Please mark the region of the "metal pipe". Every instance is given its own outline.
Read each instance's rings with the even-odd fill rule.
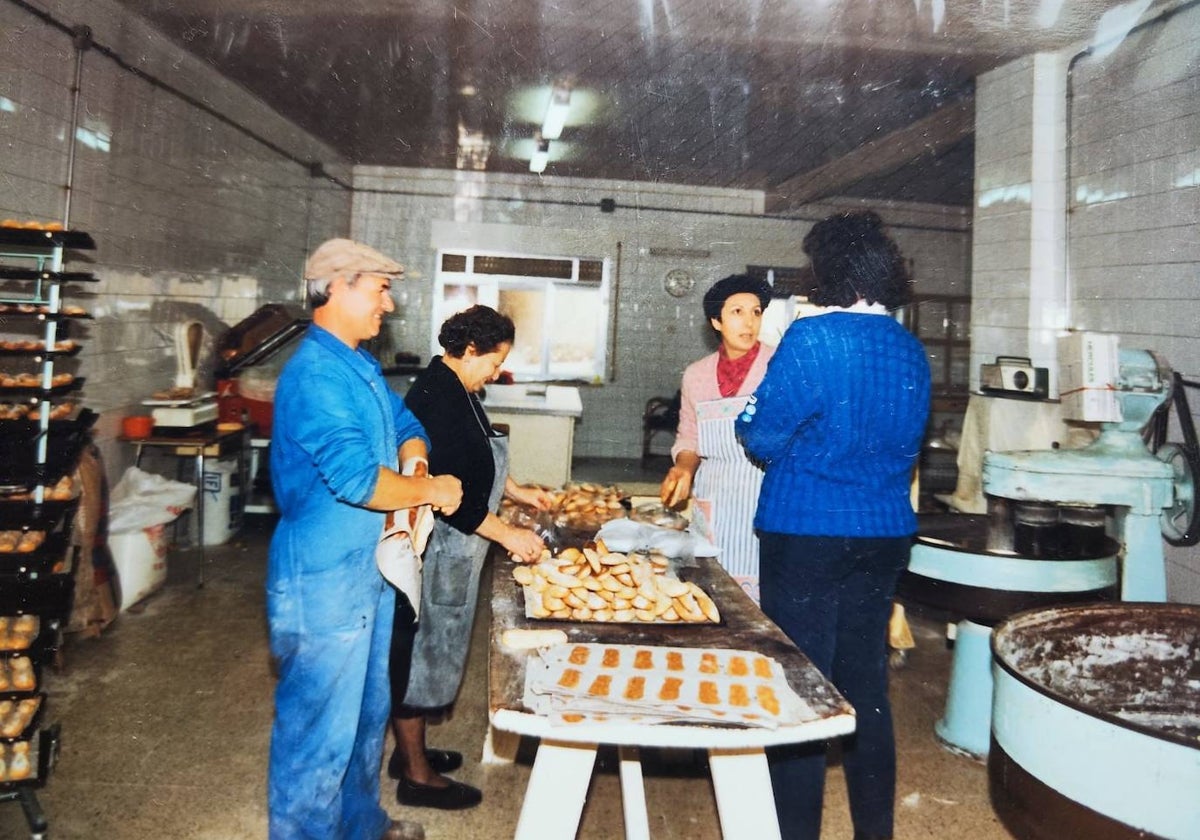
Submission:
[[[616,244],[616,253],[614,261],[613,281],[609,296],[610,308],[610,326],[609,333],[608,362],[610,382],[617,382],[617,362],[618,304],[621,275],[623,243],[619,240]]]
[[[64,189],[65,194],[62,221],[63,227],[69,231],[72,202],[77,143],[76,139],[79,126],[79,119],[83,58],[84,54],[92,45],[92,34],[89,27],[82,25],[72,28],[72,39],[75,51],[75,61],[74,76],[71,89],[72,105],[70,126],[67,138],[68,148],[67,168]]]

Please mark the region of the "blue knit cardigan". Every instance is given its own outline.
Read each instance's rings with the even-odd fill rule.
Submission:
[[[910,501],[911,471],[919,452],[930,407],[930,370],[922,344],[894,319],[877,314],[837,311],[797,320],[788,328],[763,380],[736,423],[737,434],[750,456],[766,469],[754,524],[761,531],[810,536],[886,537],[912,535],[917,523]]]

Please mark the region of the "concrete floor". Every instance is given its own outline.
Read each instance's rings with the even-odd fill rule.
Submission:
[[[263,583],[271,519],[249,516],[247,526],[231,544],[210,550],[206,587],[195,588],[197,551],[180,549],[171,554],[168,585],[131,612],[123,613],[100,638],[67,640],[61,669],[44,675],[50,696],[47,722],[62,722],[60,763],[39,796],[55,840],[136,840],[177,837],[199,840],[235,840],[266,837],[265,783],[273,688],[266,636]],[[892,679],[899,759],[896,838],[1010,839],[989,805],[985,767],[939,748],[931,728],[943,709],[950,658],[939,623],[913,618],[917,646]],[[423,822],[429,840],[512,837],[536,745],[525,742],[515,765],[479,765],[486,724],[486,634],[490,612],[485,598],[481,604],[464,688],[452,720],[430,729],[430,744],[463,751],[468,763],[456,776],[484,790],[484,804],[466,812],[401,809],[385,783],[382,801],[393,815]],[[659,752],[646,756],[646,791],[652,836],[659,840],[706,840],[720,837],[711,787],[702,756],[687,752]],[[614,757],[602,751],[578,836],[584,840],[606,840],[623,837],[619,784]],[[830,769],[823,839],[851,838],[842,773],[836,765]],[[0,838],[29,836],[20,806],[13,802],[0,804]],[[617,480],[597,473],[595,481]],[[626,480],[640,478],[624,468]]]

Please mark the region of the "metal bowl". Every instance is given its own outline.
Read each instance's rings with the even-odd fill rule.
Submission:
[[[1195,796],[1200,787],[1200,605],[1122,603],[1069,606],[1021,613],[996,626],[993,635],[995,685],[989,772],[994,805],[1011,831],[1022,838],[1200,837],[1200,813]]]

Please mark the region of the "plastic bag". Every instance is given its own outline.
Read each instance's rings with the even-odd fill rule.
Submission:
[[[171,522],[185,510],[194,506],[197,488],[189,484],[171,480],[159,475],[143,471],[131,465],[113,489],[110,497],[109,526],[110,533],[130,533]]]
[[[625,519],[616,519],[605,523],[596,534],[597,539],[601,539],[609,549],[620,552],[657,550],[669,557],[687,559],[719,555],[719,549],[701,536],[687,531],[680,531]]]

